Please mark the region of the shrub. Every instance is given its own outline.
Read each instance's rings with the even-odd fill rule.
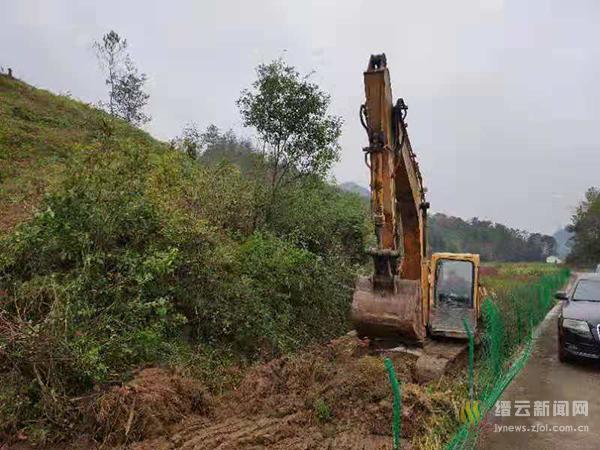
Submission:
[[[255,231],[256,204],[255,181],[241,175],[234,166],[223,164],[206,168],[177,152],[163,148],[142,147],[109,139],[95,146],[78,150],[66,168],[67,176],[56,190],[45,198],[38,214],[0,242],[0,289],[4,294],[0,308],[0,378],[5,386],[1,395],[13,406],[0,408],[1,434],[14,437],[24,423],[30,423],[27,434],[40,429],[42,441],[47,430],[67,430],[80,420],[77,404],[69,401],[105,384],[122,383],[141,365],[174,362],[182,353],[182,347],[207,346],[250,359],[291,350],[311,341],[332,337],[346,330],[353,270],[347,258],[334,252],[344,240],[341,236],[343,217],[323,251],[310,251],[296,233]],[[323,217],[335,224],[335,193],[324,205]]]
[[[356,194],[341,191],[340,189],[318,180],[311,179],[284,191],[278,201],[269,226],[276,234],[289,240],[299,246],[317,254],[324,255],[332,254],[343,255],[353,262],[364,262],[367,236],[370,235],[368,212],[368,205]]]
[[[322,423],[331,421],[332,414],[330,409],[326,402],[322,398],[318,398],[314,403],[313,407],[317,420]]]

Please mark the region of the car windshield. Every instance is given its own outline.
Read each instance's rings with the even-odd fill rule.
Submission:
[[[573,301],[591,301],[600,302],[600,280],[580,280],[577,284],[573,297]]]
[[[437,272],[435,290],[435,300],[437,306],[464,307],[472,308],[473,304],[473,264],[469,261],[442,259],[437,264]]]

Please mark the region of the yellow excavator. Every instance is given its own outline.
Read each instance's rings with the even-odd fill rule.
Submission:
[[[352,306],[352,317],[358,336],[373,339],[385,339],[404,343],[432,349],[433,359],[450,359],[464,348],[467,334],[464,322],[475,332],[480,314],[480,296],[478,287],[479,267],[479,255],[471,254],[437,253],[427,256],[427,211],[430,205],[426,200],[422,177],[407,132],[406,116],[407,107],[402,97],[394,104],[385,54],[371,55],[364,79],[366,100],[360,111],[361,122],[368,135],[369,145],[363,149],[365,161],[370,171],[371,208],[377,246],[368,250],[373,259],[374,270],[371,276],[359,278],[356,283]],[[444,349],[442,344],[428,346],[434,336],[436,341],[454,341],[455,345]],[[439,361],[434,361],[434,365],[445,365]]]

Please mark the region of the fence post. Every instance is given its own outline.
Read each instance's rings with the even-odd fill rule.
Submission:
[[[517,327],[518,337],[518,341],[519,345],[522,341],[523,337],[523,332],[522,328],[523,328],[521,313],[521,308],[520,306],[516,306]]]
[[[530,299],[527,303],[527,308],[528,336],[528,340],[533,335],[534,321],[533,315],[534,311],[533,310],[534,302],[538,294],[538,290],[534,287],[536,286],[531,285],[529,291],[530,295]]]
[[[398,450],[400,446],[401,418],[401,392],[399,384],[395,374],[394,366],[390,358],[385,358],[384,363],[387,370],[393,394],[393,449]]]

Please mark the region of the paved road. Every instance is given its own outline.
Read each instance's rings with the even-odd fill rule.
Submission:
[[[527,365],[503,394],[500,401],[511,401],[511,417],[497,416],[495,408],[488,415],[484,431],[479,442],[479,449],[492,450],[500,449],[523,450],[528,449],[539,450],[562,449],[592,450],[600,449],[600,366],[589,364],[564,364],[559,362],[556,354],[558,306],[549,313],[539,329],[539,336],[535,342],[533,352]],[[553,406],[555,401],[567,401],[569,405],[569,417],[554,416]],[[588,401],[588,416],[573,416],[573,401]],[[529,417],[516,417],[515,401],[530,402]],[[548,417],[534,416],[534,405],[536,401],[548,401]],[[526,428],[527,431],[500,431],[499,427],[512,425]],[[552,429],[555,425],[564,429]],[[543,409],[538,409],[538,413],[544,413]],[[520,413],[527,413],[526,408]],[[586,432],[583,427],[589,427]],[[567,431],[570,426],[572,431]]]

